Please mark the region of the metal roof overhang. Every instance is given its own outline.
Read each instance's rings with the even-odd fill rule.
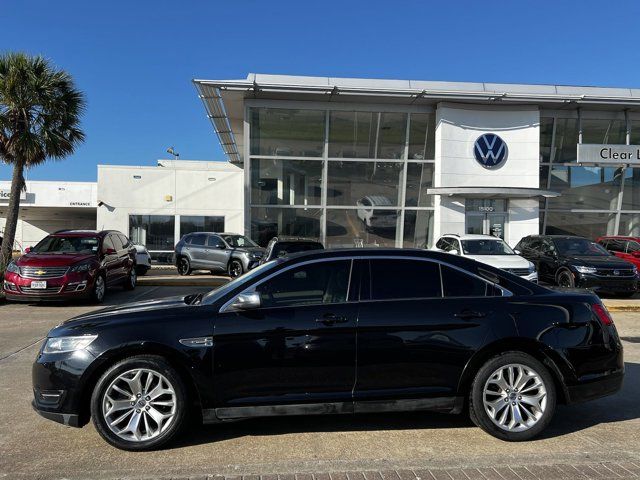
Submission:
[[[560,196],[560,193],[552,191],[535,188],[503,187],[479,187],[470,186],[466,187],[451,187],[427,188],[427,194],[453,196],[467,197],[471,196],[479,198],[525,198],[540,197],[551,198]]]
[[[242,162],[244,119],[244,99],[250,98],[284,100],[328,101],[409,105],[432,105],[444,101],[484,104],[536,105],[551,109],[575,109],[581,107],[589,107],[595,109],[617,109],[640,112],[640,89],[593,87],[577,87],[550,85],[501,84],[483,83],[353,79],[322,77],[308,77],[249,74],[246,80],[209,80],[193,79],[194,83],[223,149],[231,162]]]

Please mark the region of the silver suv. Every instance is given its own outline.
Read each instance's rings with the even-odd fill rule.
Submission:
[[[174,261],[180,275],[188,275],[194,270],[210,270],[213,275],[224,271],[233,278],[238,277],[258,264],[264,254],[264,249],[245,236],[234,233],[195,232],[183,236],[175,247]]]

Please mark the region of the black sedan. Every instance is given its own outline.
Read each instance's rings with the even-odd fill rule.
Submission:
[[[540,433],[550,423],[557,402],[572,403],[611,394],[620,389],[623,378],[622,347],[613,322],[600,300],[594,294],[553,292],[511,274],[471,260],[442,253],[421,250],[361,249],[353,250],[324,250],[295,254],[268,263],[207,294],[130,304],[77,317],[51,330],[33,366],[34,406],[42,416],[78,428],[92,419],[100,435],[113,446],[130,450],[154,449],[174,438],[191,414],[209,423],[260,416],[429,410],[458,413],[467,408],[474,423],[495,437],[510,441],[527,440]]]

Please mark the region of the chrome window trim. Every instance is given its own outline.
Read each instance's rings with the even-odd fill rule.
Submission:
[[[236,294],[219,309],[218,313],[235,312],[239,310],[229,308],[238,295],[246,293],[250,293],[254,292],[256,287],[276,276],[291,269],[310,264],[332,261],[351,261],[349,280],[349,284],[347,290],[347,300],[340,303],[357,303],[365,301],[384,301],[407,300],[421,300],[439,298],[488,298],[486,295],[481,297],[474,296],[470,297],[445,297],[442,282],[441,266],[443,265],[475,278],[483,282],[487,285],[497,288],[501,293],[501,297],[510,297],[514,296],[513,292],[476,274],[441,260],[414,256],[394,255],[360,255],[349,257],[334,257],[315,259],[301,262],[291,265],[272,273],[249,287]],[[441,288],[441,297],[421,297],[397,299],[386,299],[376,300],[372,299],[364,300],[360,299],[349,301],[349,290],[350,292],[354,261],[359,260],[371,260],[373,259],[410,260],[436,263],[439,265]],[[330,304],[309,304],[307,305],[291,305],[290,307],[310,306],[319,305],[332,305]],[[262,307],[254,310],[261,310]]]

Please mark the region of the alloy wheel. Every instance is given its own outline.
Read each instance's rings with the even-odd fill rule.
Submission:
[[[182,275],[187,275],[189,271],[189,262],[186,258],[182,258],[179,263],[179,274]]]
[[[102,414],[106,424],[111,431],[123,440],[138,442],[146,441],[155,438],[167,430],[176,415],[177,397],[174,388],[165,376],[153,370],[140,368],[127,371],[115,378],[107,388],[102,399]]]
[[[94,292],[95,290],[95,296],[96,300],[101,301],[104,297],[106,289],[104,278],[102,276],[98,276],[95,281]]]
[[[528,430],[536,424],[544,414],[547,406],[547,389],[541,376],[533,369],[521,364],[509,364],[499,368],[492,373],[484,385],[483,394],[483,403],[486,413],[494,424],[503,430],[510,432],[520,432]]]
[[[129,280],[130,282],[130,286],[132,289],[135,288],[137,281],[137,274],[135,270],[135,268],[132,268],[130,272]]]
[[[233,261],[230,266],[229,270],[231,271],[229,272],[231,277],[235,278],[241,275],[242,273],[242,268],[241,264],[237,261]]]

